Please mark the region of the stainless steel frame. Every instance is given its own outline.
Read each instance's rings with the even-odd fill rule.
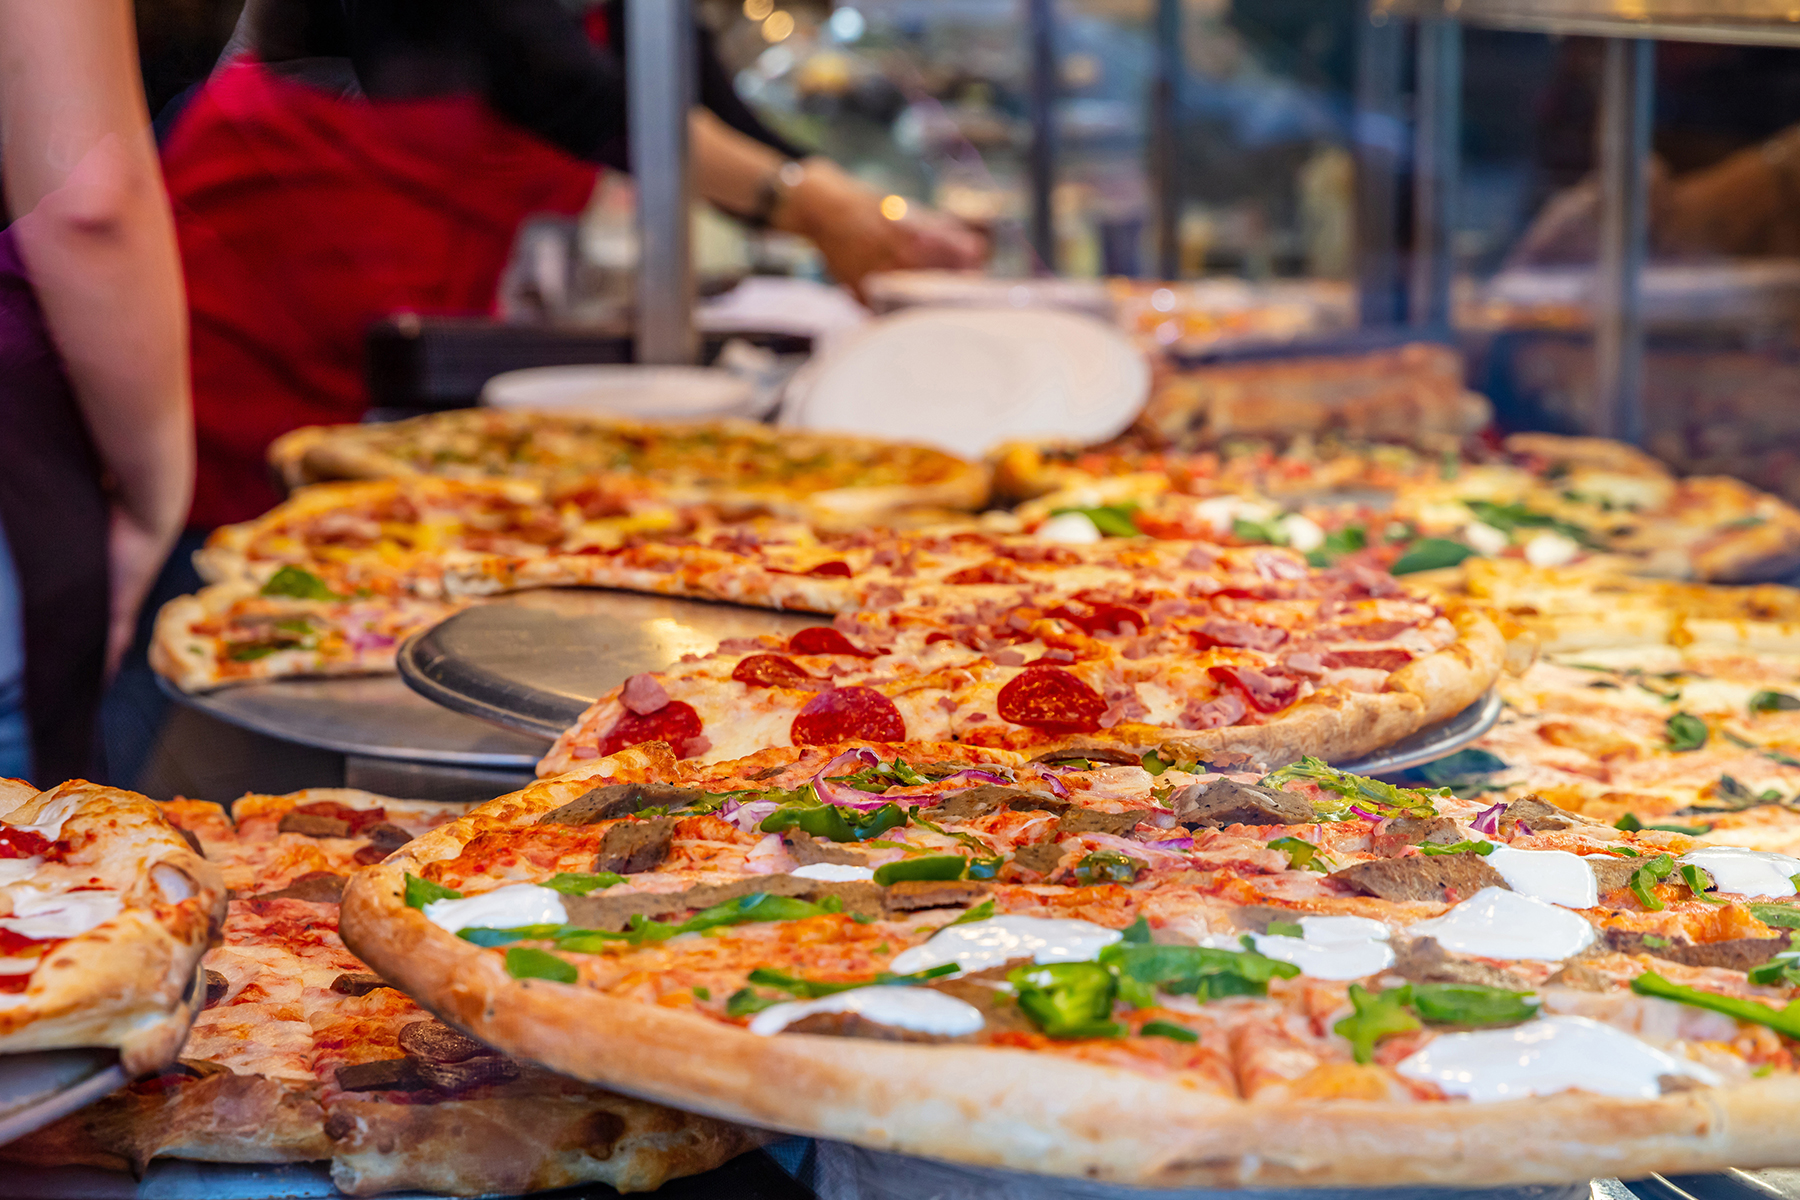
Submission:
[[[693,10],[687,0],[629,0],[626,39],[631,165],[636,188],[640,251],[637,282],[636,360],[643,363],[682,364],[694,362],[698,347],[693,316],[695,294],[691,260],[691,226],[688,150],[688,121],[694,94]]]

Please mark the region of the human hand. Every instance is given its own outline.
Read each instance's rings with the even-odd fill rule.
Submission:
[[[816,244],[834,278],[859,294],[862,282],[870,274],[886,270],[934,268],[971,269],[979,267],[988,254],[986,237],[952,216],[917,206],[891,206],[884,211],[884,200],[871,189],[822,160],[809,160],[805,177],[788,195],[790,227]]]
[[[105,675],[109,682],[117,671],[124,655],[134,641],[139,611],[174,543],[178,530],[150,528],[116,503],[111,513],[108,543],[109,581],[109,622],[106,646]]]

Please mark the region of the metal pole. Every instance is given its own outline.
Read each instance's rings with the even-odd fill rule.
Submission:
[[[1181,189],[1177,126],[1179,118],[1183,61],[1181,34],[1181,0],[1156,0],[1157,67],[1152,92],[1152,153],[1156,191],[1156,236],[1158,275],[1164,280],[1175,280],[1180,276],[1180,229]]]
[[[694,362],[697,346],[693,321],[694,287],[691,266],[688,149],[688,119],[694,92],[694,20],[688,0],[628,0],[626,31],[630,157],[636,188],[640,248],[637,282],[636,360],[643,363],[677,364]]]
[[[1413,327],[1448,331],[1451,319],[1451,292],[1454,275],[1454,238],[1460,155],[1461,29],[1456,20],[1434,16],[1418,23],[1413,186],[1413,243],[1410,270],[1408,315]]]
[[[1053,0],[1027,0],[1027,16],[1030,50],[1030,111],[1032,137],[1029,154],[1029,182],[1031,202],[1030,236],[1041,270],[1053,274],[1057,269],[1056,234],[1052,201],[1055,178],[1056,139],[1055,106],[1058,84]]]
[[[1357,24],[1354,141],[1356,165],[1356,265],[1360,319],[1365,327],[1388,326],[1399,322],[1401,297],[1396,230],[1398,223],[1398,181],[1406,145],[1404,120],[1401,112],[1400,81],[1403,44],[1399,24],[1384,12],[1371,12],[1363,2]]]
[[[1644,336],[1639,288],[1648,242],[1648,165],[1653,111],[1654,43],[1646,39],[1609,39],[1606,43],[1600,107],[1599,151],[1601,194],[1598,271],[1595,300],[1596,403],[1593,422],[1596,434],[1638,443],[1645,435],[1641,397],[1644,359]]]

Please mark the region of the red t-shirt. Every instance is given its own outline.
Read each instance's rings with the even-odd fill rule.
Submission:
[[[250,519],[279,501],[263,457],[272,439],[304,425],[358,421],[368,406],[364,372],[366,330],[393,312],[488,314],[518,225],[531,213],[579,213],[592,190],[598,170],[505,121],[472,96],[396,101],[347,100],[277,76],[254,60],[241,60],[214,74],[183,114],[163,153],[163,169],[173,204],[191,313],[192,369],[198,440],[198,477],[190,524],[204,527]]]

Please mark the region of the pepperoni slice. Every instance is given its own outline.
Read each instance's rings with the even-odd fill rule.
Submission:
[[[37,831],[7,826],[0,828],[0,858],[7,859],[25,858],[48,854],[53,843]]]
[[[764,653],[747,656],[738,663],[731,676],[733,680],[752,686],[798,688],[823,682],[789,659],[781,655]]]
[[[357,809],[331,801],[321,801],[296,806],[291,812],[337,819],[346,822],[350,828],[350,835],[355,836],[365,827],[387,821],[387,815],[383,808]]]
[[[16,973],[0,974],[0,993],[22,993],[28,989],[32,976],[32,972],[18,972]]]
[[[790,637],[787,648],[790,654],[817,655],[843,655],[864,658],[874,658],[884,652],[877,650],[868,650],[858,647],[839,631],[829,626],[817,626],[804,629]]]
[[[1144,614],[1131,606],[1109,602],[1090,602],[1084,606],[1089,611],[1083,615],[1065,604],[1045,614],[1050,617],[1064,619],[1077,626],[1091,636],[1100,632],[1121,633],[1128,624],[1141,633],[1147,624]]]
[[[598,751],[600,756],[610,755],[626,748],[650,741],[665,741],[679,757],[690,741],[702,735],[703,726],[697,712],[685,702],[672,701],[652,713],[641,715],[627,710],[600,741]]]
[[[999,690],[996,711],[1003,720],[1053,733],[1094,732],[1108,706],[1100,694],[1074,674],[1061,667],[1034,665],[1028,667]]]
[[[1329,669],[1354,668],[1366,668],[1392,672],[1410,663],[1414,657],[1411,652],[1398,648],[1381,648],[1334,651],[1321,654],[1322,664]]]
[[[1213,616],[1191,634],[1196,647],[1203,649],[1221,646],[1250,649],[1265,652],[1272,651],[1288,639],[1288,631],[1275,627]]]
[[[904,720],[890,699],[878,691],[865,687],[849,687],[829,690],[813,696],[795,717],[790,728],[790,739],[796,745],[818,745],[854,739],[881,742],[900,742],[906,739]]]
[[[839,560],[832,560],[817,565],[805,572],[808,576],[821,577],[837,577],[848,578],[852,576],[852,570],[846,562]]]
[[[1212,679],[1229,684],[1240,690],[1251,706],[1261,712],[1272,713],[1288,707],[1296,699],[1300,686],[1300,680],[1269,675],[1249,667],[1239,666],[1215,666],[1208,669]]]
[[[20,952],[36,946],[41,946],[54,939],[35,939],[8,929],[0,928],[0,956],[10,957],[17,956]]]

